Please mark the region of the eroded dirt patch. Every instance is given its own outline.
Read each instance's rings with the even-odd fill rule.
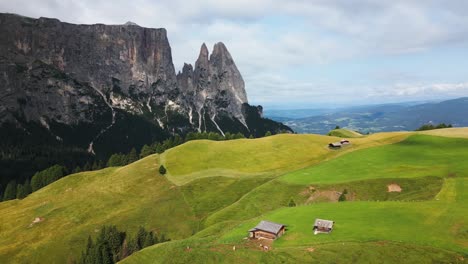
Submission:
[[[388,185],[387,184],[388,192],[401,192],[402,190],[402,188],[397,184],[393,183]]]

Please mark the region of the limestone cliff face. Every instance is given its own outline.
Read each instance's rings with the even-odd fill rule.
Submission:
[[[2,35],[0,42],[0,55],[2,59],[2,66],[15,64],[25,70],[30,75],[34,62],[39,61],[53,68],[58,72],[62,72],[78,82],[86,83],[100,94],[104,101],[108,101],[113,107],[120,108],[136,113],[142,113],[145,107],[164,104],[172,94],[178,93],[174,67],[172,63],[171,51],[165,29],[150,29],[132,25],[74,25],[47,18],[32,19],[3,13],[0,17],[0,31]],[[19,90],[24,90],[24,85],[6,85],[15,81],[15,77],[10,74],[3,75],[5,81],[1,87],[0,92],[13,87]],[[39,85],[34,96],[39,100],[44,99],[42,95],[47,85]],[[82,121],[79,116],[69,118],[61,121],[68,123]],[[36,119],[25,111],[26,119]],[[60,90],[74,89],[73,85],[61,88]]]
[[[211,57],[205,44],[202,45],[199,56],[195,64],[195,69],[189,64],[185,64],[181,73],[177,75],[178,83],[185,95],[193,105],[192,110],[199,119],[191,122],[197,124],[200,131],[205,114],[217,126],[216,120],[219,115],[230,116],[237,119],[248,129],[242,109],[242,105],[248,103],[243,80],[241,75],[227,49],[223,43],[218,43],[214,45]],[[222,133],[222,127],[217,129]]]
[[[145,127],[157,126],[156,131],[182,134],[192,131],[240,132],[246,135],[263,135],[265,127],[261,118],[257,120],[260,124],[249,122],[255,111],[246,111],[248,102],[242,77],[224,43],[215,43],[211,56],[205,44],[201,48],[199,56],[194,67],[186,63],[181,72],[176,75],[166,29],[143,28],[131,22],[121,25],[78,25],[60,22],[56,19],[44,18],[34,19],[11,14],[0,14],[0,126],[7,122],[14,123],[19,128],[25,130],[28,122],[35,122],[55,135],[58,140],[70,138],[64,133],[84,124],[90,131],[82,142],[88,142],[88,151],[94,153],[95,142],[105,137],[115,140],[130,140],[127,145],[132,146],[131,137],[140,137],[145,131],[128,132],[125,115],[138,116],[151,123]],[[129,133],[120,138],[115,136],[122,133]],[[276,130],[285,129],[279,125]]]

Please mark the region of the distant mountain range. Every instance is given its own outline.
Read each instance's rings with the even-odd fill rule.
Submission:
[[[337,126],[347,128],[365,133],[369,133],[389,131],[395,131],[414,130],[425,124],[435,124],[442,123],[451,124],[456,127],[468,126],[468,97],[439,102],[390,104],[362,106],[334,110],[330,109],[277,110],[267,113],[267,116],[275,120],[283,122],[298,133],[307,133],[326,134]],[[312,114],[307,117],[294,117],[306,113]]]

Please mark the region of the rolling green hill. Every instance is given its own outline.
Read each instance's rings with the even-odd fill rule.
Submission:
[[[328,134],[329,136],[333,136],[343,138],[351,138],[362,137],[363,135],[355,131],[347,129],[333,129],[335,130],[331,130]]]
[[[329,150],[327,144],[338,138],[315,135],[280,135],[252,140],[237,140],[217,142],[203,140],[190,142],[167,151],[161,155],[153,155],[126,166],[70,175],[36,192],[24,199],[0,203],[0,263],[63,263],[77,259],[85,246],[88,235],[95,236],[102,225],[115,224],[119,229],[134,232],[141,226],[153,231],[166,234],[172,241],[149,247],[126,258],[122,263],[240,263],[269,263],[321,261],[325,263],[335,260],[348,263],[368,259],[370,263],[384,256],[388,263],[463,262],[468,248],[468,208],[467,181],[468,139],[459,138],[465,130],[450,129],[445,132],[438,131],[436,136],[405,132],[397,133],[382,133],[352,139],[352,144],[340,150]],[[262,252],[254,242],[244,240],[247,231],[261,219],[281,222],[289,226],[286,234],[274,242],[269,252]],[[314,217],[329,218],[337,222],[333,234],[314,236],[310,230]],[[348,189],[347,202],[336,203],[336,193]],[[168,171],[167,176],[160,176],[157,171],[159,164],[164,164]],[[403,191],[389,193],[386,188],[391,184],[397,184]],[[286,206],[292,198],[298,206],[293,208]],[[42,217],[43,221],[33,224],[35,217]]]

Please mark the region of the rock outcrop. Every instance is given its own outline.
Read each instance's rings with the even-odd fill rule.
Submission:
[[[178,84],[188,102],[192,117],[195,115],[199,117],[197,121],[192,119],[191,123],[197,126],[197,129],[201,132],[205,114],[223,135],[222,127],[221,129],[216,121],[217,117],[222,116],[235,118],[248,130],[244,115],[242,111],[242,105],[248,103],[243,79],[230,54],[224,44],[220,42],[214,45],[213,52],[210,57],[206,44],[202,45],[199,56],[195,64],[195,69],[189,64],[185,64],[182,70],[177,76]]]

